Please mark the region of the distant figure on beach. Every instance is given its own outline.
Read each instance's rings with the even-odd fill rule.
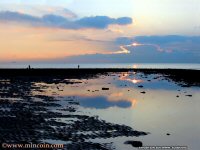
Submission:
[[[80,65],[78,65],[78,70],[80,67]]]
[[[28,69],[31,69],[31,66],[29,64]]]

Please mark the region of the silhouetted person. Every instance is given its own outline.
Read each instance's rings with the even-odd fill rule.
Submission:
[[[80,67],[80,65],[78,65],[78,70]]]
[[[31,69],[30,65],[29,64],[28,69]]]

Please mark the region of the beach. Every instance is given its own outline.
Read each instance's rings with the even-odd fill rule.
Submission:
[[[197,118],[200,111],[198,108],[199,104],[200,90],[200,70],[178,69],[138,69],[126,68],[76,69],[0,69],[0,121],[0,139],[1,143],[36,143],[64,144],[64,149],[76,150],[99,149],[105,150],[112,149],[137,149],[142,146],[186,146],[190,149],[195,150],[200,146],[198,142],[199,140],[200,122]]]
[[[17,150],[29,149],[34,150],[146,150],[199,150],[200,144],[200,25],[199,19],[200,9],[200,0],[178,0],[174,1],[166,0],[72,0],[0,0],[0,127],[0,150],[12,149]]]

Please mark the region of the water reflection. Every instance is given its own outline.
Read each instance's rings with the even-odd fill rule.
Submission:
[[[128,73],[124,73],[122,74],[113,76],[105,77],[97,78],[99,79],[82,80],[82,83],[74,85],[58,84],[59,85],[54,84],[50,84],[47,86],[47,84],[43,83],[36,83],[37,86],[42,86],[46,87],[50,87],[48,88],[39,94],[45,93],[45,95],[54,96],[58,96],[69,97],[76,96],[81,106],[89,108],[104,109],[112,107],[127,108],[134,108],[137,104],[140,93],[139,89],[132,87],[125,87],[123,88],[119,87],[113,83],[113,78],[117,78],[119,79],[115,81],[118,83],[118,81],[130,81],[135,83],[139,83],[143,81],[142,80],[132,79],[129,78],[129,74]],[[102,90],[102,86],[108,88],[108,90]]]
[[[128,108],[132,106],[132,103],[124,100],[114,101],[109,101],[106,97],[102,97],[102,96],[100,97],[78,97],[78,99],[80,103],[81,106],[89,108],[104,109],[111,107],[115,107]]]
[[[137,100],[136,99],[132,99],[132,108],[136,107],[137,103]]]
[[[132,79],[129,77],[130,73],[123,73],[120,78],[120,80],[124,81],[128,81],[132,83],[137,84],[143,82],[143,80],[134,78]],[[132,73],[135,74],[135,73],[136,72]]]
[[[197,119],[200,112],[199,105],[200,107],[199,94],[199,87],[181,87],[158,74],[148,75],[131,72],[129,73],[112,74],[109,76],[101,76],[95,79],[84,80],[80,83],[75,85],[62,84],[56,85],[49,85],[51,88],[47,88],[43,93],[47,95],[52,95],[52,92],[56,92],[59,96],[68,97],[76,96],[81,106],[81,109],[85,112],[89,111],[92,115],[96,115],[103,119],[113,123],[124,124],[143,131],[148,131],[153,134],[138,138],[146,145],[186,145],[195,150],[199,147],[197,140],[199,140],[199,132],[200,121]],[[102,86],[108,88],[108,90],[102,90]],[[146,93],[142,95],[141,91],[145,91]],[[170,133],[171,135],[167,137],[166,133]],[[116,139],[116,143],[120,141],[120,139]],[[189,94],[193,97],[184,96]],[[123,149],[133,149],[127,147]],[[138,84],[142,86],[138,88]],[[53,86],[54,90],[51,90]],[[121,147],[116,149],[122,149]],[[59,91],[57,85],[60,90]]]

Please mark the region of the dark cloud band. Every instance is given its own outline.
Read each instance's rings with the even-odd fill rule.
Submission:
[[[5,12],[0,12],[0,21],[3,22],[11,22],[24,23],[33,26],[40,26],[56,28],[69,29],[75,29],[90,28],[103,29],[108,27],[109,25],[114,24],[123,25],[127,25],[132,23],[132,18],[127,17],[115,18],[111,18],[107,16],[103,16],[85,17],[78,20],[73,21],[61,16],[56,15],[52,14],[46,15],[42,17],[37,17],[26,14],[18,13],[19,12],[3,11]]]

